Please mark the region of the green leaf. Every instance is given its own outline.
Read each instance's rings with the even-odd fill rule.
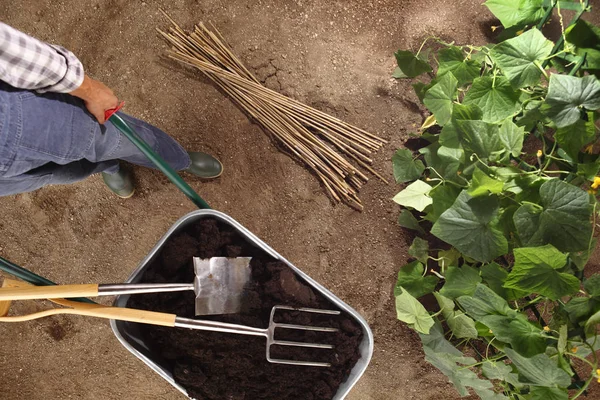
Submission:
[[[467,313],[476,320],[479,321],[483,318],[489,315],[512,315],[516,313],[510,308],[506,300],[499,296],[492,290],[483,284],[478,284],[472,296],[460,296],[457,300],[461,307],[466,310]]]
[[[565,37],[567,42],[573,46],[575,46],[575,53],[580,57],[584,55],[586,56],[585,61],[581,68],[585,69],[596,70],[600,69],[600,28],[580,18],[577,23],[569,27],[565,31]]]
[[[415,237],[411,245],[408,250],[409,255],[413,256],[418,260],[425,264],[426,264],[428,259],[429,253],[429,245],[427,241],[418,237]]]
[[[572,295],[578,291],[580,282],[578,278],[570,274],[557,271],[565,266],[567,259],[566,255],[558,250],[552,244],[539,247],[518,248],[514,250],[515,263],[504,285],[505,288],[510,288],[524,291],[528,293],[536,293],[547,297],[553,300],[557,300],[562,297],[568,295]]]
[[[438,251],[438,264],[444,269],[450,266],[457,266],[461,255],[456,249],[452,248],[449,250],[442,250]]]
[[[481,109],[477,105],[473,104],[467,105],[456,103],[453,106],[453,118],[456,120],[477,120],[483,118],[483,113]]]
[[[484,3],[490,10],[500,21],[505,28],[508,28],[517,25],[524,25],[530,23],[535,22],[543,16],[543,7],[542,9],[543,0],[489,0]]]
[[[437,292],[433,292],[440,307],[442,315],[453,334],[456,338],[470,338],[475,339],[479,336],[475,327],[475,322],[461,311],[455,309],[455,305],[453,301],[445,297]]]
[[[508,272],[495,262],[485,265],[480,268],[482,278],[496,294],[509,301],[516,300],[521,298],[527,294],[521,291],[504,288],[504,284],[508,276]]]
[[[436,168],[432,173],[433,177],[437,177],[449,180],[456,180],[458,168],[460,167],[460,162],[446,157],[442,157],[439,153],[440,147],[441,147],[439,143],[434,143],[424,148],[420,148],[419,152],[424,155],[426,166]]]
[[[504,146],[500,140],[499,129],[497,124],[492,124],[479,120],[456,120],[454,123],[458,131],[460,140],[468,156],[475,152],[481,159],[485,160],[489,159],[493,161],[499,157],[500,153],[505,151]]]
[[[551,243],[558,249],[565,252],[573,252],[587,249],[592,234],[591,215],[591,208],[588,194],[581,189],[558,179],[551,179],[542,184],[539,190],[542,208],[528,204],[522,205],[515,213],[513,218],[522,246],[536,246]]]
[[[520,388],[524,385],[518,381],[518,375],[514,373],[512,367],[501,362],[486,361],[482,365],[482,371],[483,375],[490,379],[494,379],[504,381],[512,385],[516,388]]]
[[[437,121],[438,125],[443,126],[449,121],[451,117],[453,100],[455,99],[456,95],[458,81],[451,73],[447,73],[439,79],[437,83],[428,90],[424,97],[423,102],[434,115]]]
[[[557,74],[552,74],[550,78],[545,110],[547,116],[560,128],[575,124],[581,118],[581,106],[590,111],[597,110],[600,106],[600,84],[596,77],[589,75],[581,78],[572,76]]]
[[[434,290],[439,280],[435,275],[424,275],[424,265],[418,261],[414,261],[403,266],[398,273],[397,283],[394,289],[394,295],[396,296],[400,295],[402,290],[406,290],[411,295],[416,298],[418,298],[430,293]]]
[[[430,211],[425,218],[430,221],[434,222],[447,210],[453,205],[460,192],[460,189],[453,185],[449,184],[445,184],[437,187],[431,191],[430,195],[433,200],[432,206]]]
[[[419,333],[423,346],[423,347],[427,347],[431,350],[436,353],[448,353],[446,354],[462,357],[462,352],[457,349],[452,343],[446,340],[441,323],[435,318],[435,325],[431,329],[429,334],[425,334]]]
[[[557,366],[555,361],[545,354],[539,354],[531,358],[523,357],[511,348],[505,348],[505,352],[516,367],[522,379],[520,380],[533,386],[554,387],[558,387],[565,388],[569,386],[571,382],[570,376],[564,371]]]
[[[462,191],[452,206],[442,214],[432,228],[431,233],[448,243],[467,256],[481,262],[488,262],[499,256],[508,253],[508,243],[499,226],[498,209],[498,199],[494,196],[472,198],[466,191]]]
[[[400,212],[398,220],[398,224],[402,227],[414,230],[422,234],[426,233],[419,224],[418,220],[414,216],[409,210],[404,209]]]
[[[415,93],[421,102],[423,102],[425,94],[426,94],[427,90],[435,84],[435,81],[433,81],[428,84],[425,84],[421,82],[418,82],[412,85],[413,89],[414,89]]]
[[[491,123],[498,123],[503,120],[516,114],[519,109],[519,99],[520,93],[513,88],[507,78],[500,76],[494,78],[489,76],[474,79],[472,86],[465,96],[463,102],[466,105],[475,104],[483,111],[483,121]]]
[[[495,63],[499,66],[514,88],[519,88],[533,86],[540,81],[541,71],[538,67],[542,63],[544,59],[550,55],[553,45],[551,41],[547,40],[541,32],[534,27],[521,35],[503,42],[493,47],[490,52],[490,56]]]
[[[582,176],[587,180],[593,181],[594,177],[599,174],[600,168],[600,162],[597,161],[592,163],[577,164],[577,175]]]
[[[393,72],[392,77],[397,79],[401,79],[408,78],[408,76],[399,68],[401,67],[396,67]]]
[[[596,134],[596,129],[594,124],[593,113],[588,112],[588,119],[587,121],[580,119],[573,124],[565,127],[558,128],[555,134],[556,141],[575,161],[578,157],[578,153],[583,146],[595,140]]]
[[[412,52],[408,51],[398,50],[395,54],[397,64],[400,69],[407,77],[412,78],[427,72],[431,72],[432,70],[431,66],[425,61],[415,56]]]
[[[570,252],[569,257],[572,263],[579,271],[583,271],[592,254],[597,247],[597,239],[595,238],[590,241],[587,249],[581,251],[575,252]]]
[[[495,194],[502,193],[504,184],[502,181],[491,178],[478,168],[476,166],[475,168],[472,179],[468,192],[472,197],[487,195],[490,193]]]
[[[585,290],[590,296],[595,297],[600,297],[600,274],[596,274],[598,273],[592,275],[584,281],[584,288]]]
[[[564,309],[569,314],[569,318],[572,322],[577,324],[583,320],[589,318],[593,313],[594,308],[597,304],[593,299],[586,297],[573,297],[569,302],[565,304]]]
[[[400,149],[392,156],[393,168],[393,173],[397,183],[402,183],[414,180],[419,178],[425,169],[423,162],[414,158],[412,152],[407,149]]]
[[[526,357],[530,357],[544,352],[546,348],[546,338],[541,334],[542,330],[531,323],[522,314],[518,314],[516,318],[497,315],[492,315],[486,316],[480,319],[481,322],[490,328],[498,340],[510,344],[515,351]]]
[[[475,291],[477,284],[481,282],[478,270],[465,264],[463,267],[459,267],[451,266],[448,268],[445,276],[446,282],[440,291],[440,294],[451,299],[454,299],[460,296],[467,295],[472,295]]]
[[[568,333],[568,326],[566,325],[561,325],[559,329],[559,337],[557,345],[557,349],[560,355],[561,353],[561,355],[567,350],[566,345],[567,347]]]
[[[549,387],[533,386],[530,392],[531,396],[531,400],[568,400],[568,394],[567,390],[555,387]]]
[[[499,135],[500,141],[509,154],[510,154],[514,157],[519,157],[522,150],[524,138],[524,127],[520,127],[516,125],[509,119],[504,121],[499,130]]]
[[[478,77],[481,69],[481,64],[473,60],[467,58],[461,48],[454,46],[450,46],[439,51],[438,55],[439,63],[437,74],[438,78],[449,72],[456,78],[460,87],[472,82],[474,78]]]
[[[396,310],[398,319],[408,324],[412,328],[421,333],[428,334],[431,328],[434,324],[434,320],[420,302],[415,298],[406,290],[401,290],[400,294],[395,296]]]
[[[600,311],[598,311],[589,318],[585,325],[585,332],[587,336],[589,336],[596,335],[598,327],[600,323]]]
[[[413,208],[418,211],[423,211],[426,207],[432,203],[432,199],[428,195],[432,188],[430,185],[420,180],[416,180],[396,195],[393,199],[394,202],[403,206]]]
[[[493,385],[488,381],[480,379],[475,373],[468,368],[461,367],[459,364],[466,365],[475,364],[476,362],[473,358],[467,357],[462,357],[445,353],[438,353],[424,345],[425,360],[434,366],[450,379],[448,380],[454,385],[460,396],[469,396],[468,386],[476,390],[485,390],[492,389]]]

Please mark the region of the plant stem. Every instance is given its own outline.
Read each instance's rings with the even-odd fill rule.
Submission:
[[[569,76],[574,76],[584,63],[586,58],[587,53],[584,53],[584,55],[580,57],[578,61],[571,71],[569,72]]]
[[[581,8],[573,18],[567,28],[575,24],[580,19],[584,12],[586,12],[589,6],[589,0],[584,0],[581,4]],[[557,53],[562,47],[564,42],[564,35],[561,36],[557,41],[551,52],[552,55]],[[542,63],[542,67],[546,67],[550,60],[546,60]]]
[[[535,62],[534,60],[534,65],[539,69],[546,79],[547,81],[549,78],[549,77],[547,73],[540,63],[536,60]]]
[[[554,8],[557,4],[559,0],[554,0],[550,6],[546,11],[546,12],[543,17],[538,24],[537,27],[538,31],[539,29],[540,31],[550,18],[552,14]]]
[[[594,376],[593,376],[589,378],[583,386],[571,399],[572,400],[576,399],[584,393],[586,392],[587,388],[593,380],[594,378]]]

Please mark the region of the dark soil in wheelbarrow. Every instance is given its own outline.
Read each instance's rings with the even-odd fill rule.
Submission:
[[[328,368],[272,364],[265,360],[265,338],[145,325],[141,331],[148,346],[171,365],[175,381],[187,389],[189,396],[198,400],[211,399],[245,400],[264,399],[332,399],[341,383],[345,381],[360,356],[358,346],[362,339],[362,330],[353,318],[343,313],[339,316],[317,317],[311,314],[294,312],[280,317],[281,321],[339,328],[337,333],[292,332],[276,338],[282,339],[334,344],[333,350],[280,347],[272,347],[272,357],[329,362],[333,365]],[[207,258],[217,256],[251,256],[252,283],[248,298],[248,309],[238,314],[214,317],[199,317],[263,328],[267,327],[271,308],[276,304],[336,310],[335,305],[307,285],[285,264],[275,260],[263,251],[248,243],[231,227],[212,219],[203,219],[170,238],[143,277],[143,282],[192,282],[194,278],[192,257]],[[129,307],[172,313],[189,318],[194,318],[194,292],[181,292],[132,296]]]

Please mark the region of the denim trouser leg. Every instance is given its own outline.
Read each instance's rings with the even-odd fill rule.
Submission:
[[[105,171],[111,173],[118,171],[118,160],[122,160],[146,167],[155,167],[110,121],[103,125],[98,124],[94,117],[88,113],[82,101],[70,95],[51,93],[41,95],[33,92],[18,90],[0,83],[0,196],[34,190],[48,184],[62,184],[75,182],[83,179],[92,174]],[[163,158],[176,170],[186,169],[190,163],[189,155],[178,143],[158,128],[123,113],[118,114]]]

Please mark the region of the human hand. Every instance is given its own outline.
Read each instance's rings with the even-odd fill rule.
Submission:
[[[103,124],[105,121],[105,111],[116,107],[120,104],[118,98],[114,95],[113,91],[101,82],[93,79],[86,75],[80,87],[69,93],[72,95],[81,98],[84,102],[89,112],[96,117],[99,123]]]

